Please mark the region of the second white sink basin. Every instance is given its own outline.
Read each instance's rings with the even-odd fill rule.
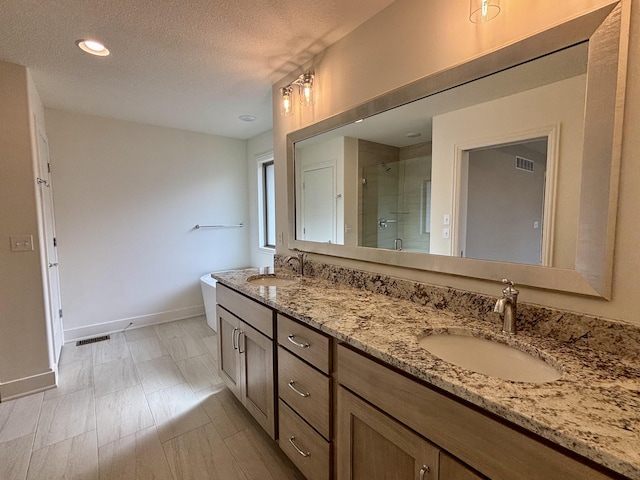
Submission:
[[[299,279],[296,277],[278,274],[259,274],[247,277],[247,282],[253,284],[253,285],[283,287],[288,286],[298,283]]]
[[[557,368],[530,354],[508,345],[499,342],[465,334],[446,333],[425,336],[419,340],[420,346],[436,356],[448,362],[471,371],[506,380],[521,382],[539,383],[550,382],[561,378],[562,374]]]

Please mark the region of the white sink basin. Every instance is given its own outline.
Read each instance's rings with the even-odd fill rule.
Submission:
[[[562,374],[557,368],[530,354],[505,344],[499,342],[472,336],[468,334],[445,333],[425,336],[419,340],[420,346],[436,356],[448,362],[471,371],[506,380],[521,382],[539,383],[550,382],[561,378]]]
[[[246,281],[254,285],[267,286],[283,287],[292,285],[298,283],[299,279],[296,277],[286,275],[276,274],[259,274],[248,277]]]

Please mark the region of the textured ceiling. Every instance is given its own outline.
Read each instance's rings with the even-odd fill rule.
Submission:
[[[81,0],[0,0],[0,60],[28,66],[45,106],[90,114],[239,138],[248,138],[272,128],[271,85],[296,69],[315,55],[390,4],[394,0],[325,0],[313,2],[286,0],[192,0],[188,1],[146,0],[109,1]],[[86,54],[75,46],[75,41],[82,38],[92,38],[103,42],[112,52],[111,56],[100,58]],[[248,123],[237,119],[242,113],[258,116],[256,122]]]

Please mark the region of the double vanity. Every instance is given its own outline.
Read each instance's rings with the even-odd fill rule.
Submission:
[[[515,336],[503,334],[498,314],[491,311],[479,316],[467,313],[496,300],[461,292],[458,301],[411,301],[396,294],[401,282],[360,272],[359,289],[330,275],[297,277],[283,271],[274,276],[255,268],[214,274],[218,282],[219,363],[220,373],[239,400],[308,479],[402,478],[455,480],[492,479],[583,479],[640,478],[640,370],[631,351],[616,355],[603,348],[589,348],[550,336],[537,336],[527,326]],[[484,353],[476,358],[467,355],[482,348]],[[416,283],[416,291],[427,288]],[[460,308],[466,300],[470,309]]]

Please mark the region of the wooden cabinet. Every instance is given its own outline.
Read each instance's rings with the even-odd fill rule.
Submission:
[[[331,338],[310,327],[282,315],[278,313],[277,318],[278,331],[277,335],[279,344],[290,351],[298,357],[322,372],[328,376],[331,372],[332,366],[331,347]]]
[[[440,452],[440,478],[443,480],[483,480],[487,478],[474,471],[452,456],[444,452]]]
[[[393,419],[400,424],[409,426],[411,431],[440,448],[439,473],[440,480],[514,479],[529,480],[604,480],[618,477],[590,466],[587,460],[568,455],[548,442],[512,426],[431,387],[410,378],[341,344],[337,349],[337,367],[339,384],[364,401],[365,405]],[[340,423],[337,454],[340,473],[346,472],[347,476],[341,475],[337,478],[344,480],[362,477],[348,476],[351,471],[347,465],[355,459],[354,441],[349,440],[348,432],[342,432],[344,419]],[[344,408],[353,409],[348,402],[344,403],[342,394],[338,401],[337,410],[342,418]],[[375,444],[378,451],[375,457],[387,455],[385,443],[381,440]],[[387,445],[390,451],[397,447]],[[352,422],[353,415],[346,420]]]
[[[272,438],[276,439],[275,426],[274,361],[273,341],[242,321],[238,338],[238,353],[240,357],[241,375],[242,402],[247,409]]]
[[[332,419],[333,401],[331,349],[333,339],[305,325],[278,314],[277,318],[278,356],[279,429],[279,446],[309,480],[329,480],[332,476]]]
[[[224,287],[222,296],[218,296],[217,316],[218,322],[218,355],[219,373],[229,388],[251,414],[272,438],[276,438],[274,347],[273,335],[273,311]]]
[[[342,480],[356,480],[360,479],[375,480],[439,480],[439,450],[433,444],[340,386],[338,394],[338,403],[339,407],[337,441],[339,446],[338,459],[338,477]]]
[[[296,357],[280,346],[278,350],[278,387],[279,397],[291,407],[327,440],[331,438],[330,412],[331,400],[331,379]]]
[[[238,398],[242,399],[240,372],[241,372],[240,359],[237,344],[241,321],[218,305],[216,310],[217,314],[218,332],[218,360],[219,374],[223,379],[232,393]]]
[[[308,480],[331,480],[331,444],[320,435],[293,410],[283,401],[279,400],[279,446]]]
[[[438,389],[405,374],[346,345],[336,345],[335,339],[309,326],[285,316],[223,285],[218,284],[217,299],[219,371],[229,388],[273,439],[277,429],[279,446],[309,480],[401,480],[476,480],[499,479],[545,480],[609,480],[618,476],[557,446]]]

